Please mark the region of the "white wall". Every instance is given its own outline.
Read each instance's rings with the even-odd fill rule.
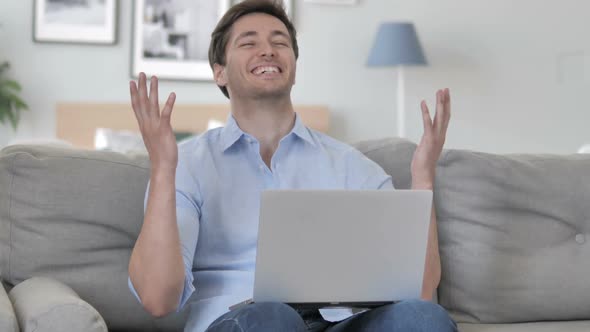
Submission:
[[[430,65],[430,67],[406,69],[406,100],[408,137],[416,142],[422,134],[418,103],[424,97],[432,104],[434,92],[439,87],[451,87],[453,102],[453,116],[446,146],[492,152],[539,152],[562,153],[574,152],[585,142],[590,142],[590,113],[588,108],[590,59],[589,19],[590,2],[583,0],[542,1],[536,0],[506,0],[484,1],[462,0],[361,0],[357,6],[331,6],[312,4],[297,0],[295,11],[301,50],[296,87],[293,93],[295,103],[327,104],[333,112],[332,135],[347,142],[395,135],[395,70],[364,67],[379,22],[386,20],[409,20],[415,23]],[[57,101],[127,102],[128,98],[132,6],[130,1],[120,0],[118,43],[114,46],[88,46],[33,43],[32,38],[32,1],[15,1],[1,0],[0,5],[0,59],[9,59],[13,65],[12,75],[26,87],[23,96],[31,106],[18,133],[19,137],[52,137],[55,129],[54,106]],[[160,92],[177,91],[178,103],[218,103],[226,101],[213,83],[193,82],[162,82]]]

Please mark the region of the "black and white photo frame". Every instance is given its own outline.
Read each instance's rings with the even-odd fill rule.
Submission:
[[[213,80],[213,75],[208,60],[208,50],[211,33],[221,17],[231,5],[231,0],[193,0],[189,1],[175,0],[135,0],[134,8],[133,38],[131,76],[137,77],[141,71],[164,79],[181,80]]]
[[[33,31],[33,40],[37,42],[60,43],[91,44],[115,44],[117,40],[117,30],[118,0],[34,0]]]

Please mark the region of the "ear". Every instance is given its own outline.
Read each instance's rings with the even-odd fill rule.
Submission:
[[[227,85],[227,80],[225,72],[225,66],[223,66],[217,63],[215,63],[213,69],[214,79],[215,81],[218,86],[223,86],[223,87]]]

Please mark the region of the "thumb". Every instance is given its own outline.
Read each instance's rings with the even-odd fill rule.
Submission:
[[[173,108],[175,102],[176,96],[174,92],[171,92],[167,100],[163,110],[162,109],[161,117],[164,118],[170,123],[170,119]]]

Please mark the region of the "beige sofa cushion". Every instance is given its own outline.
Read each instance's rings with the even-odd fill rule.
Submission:
[[[555,156],[551,155],[497,155],[456,150],[449,150],[439,162],[435,190],[442,268],[442,279],[439,289],[439,301],[460,322],[507,323],[553,320],[590,320],[590,205],[590,155]]]
[[[19,332],[19,327],[12,304],[4,288],[0,278],[0,331],[5,332]]]
[[[552,320],[590,319],[590,263],[590,155],[557,156],[553,155],[498,155],[457,150],[445,150],[438,164],[435,188],[435,205],[437,210],[442,270],[442,280],[438,292],[440,304],[449,309],[459,322],[507,323]],[[408,188],[411,184],[410,163],[416,144],[399,139],[383,139],[356,143],[357,148],[379,164],[391,175],[398,190]]]
[[[107,326],[102,318],[94,308],[82,299],[69,287],[53,279],[36,277],[21,283],[12,289],[9,295],[15,309],[22,332],[54,332],[73,331],[96,332],[108,332]]]
[[[559,332],[563,331],[572,332],[586,332],[590,331],[590,321],[570,321],[568,322],[544,322],[530,323],[508,324],[458,324],[458,328],[460,332]]]
[[[0,151],[0,184],[4,188],[0,192],[0,274],[6,282],[15,285],[34,276],[51,277],[69,286],[103,316],[110,330],[134,328],[144,331],[181,329],[184,323],[184,315],[175,315],[162,319],[154,319],[144,310],[128,289],[127,282],[129,257],[142,224],[144,195],[149,176],[149,162],[146,155],[125,155],[112,152],[85,151],[76,149],[41,146],[11,146]]]

